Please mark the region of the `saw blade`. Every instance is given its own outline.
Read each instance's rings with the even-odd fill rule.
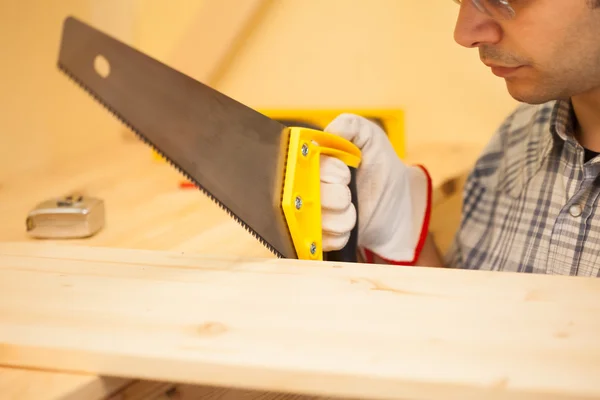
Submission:
[[[281,205],[288,139],[286,126],[183,74],[73,17],[68,17],[64,23],[58,62],[58,68],[84,89],[163,157],[187,179],[191,181],[278,257],[297,258]]]

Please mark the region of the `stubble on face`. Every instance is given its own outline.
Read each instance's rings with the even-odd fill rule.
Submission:
[[[577,3],[572,0],[552,0],[553,5],[548,2],[544,6],[549,10],[546,15],[540,11],[537,16],[526,21],[515,21],[514,26],[505,26],[503,42],[498,44],[486,44],[479,47],[480,58],[483,62],[512,67],[521,67],[514,75],[504,78],[510,95],[518,101],[531,104],[540,104],[551,100],[568,99],[573,96],[593,90],[600,90],[600,9],[592,9],[586,1]]]

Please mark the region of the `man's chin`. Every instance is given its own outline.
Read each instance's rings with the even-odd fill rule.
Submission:
[[[525,83],[521,81],[506,79],[506,85],[509,93],[516,101],[534,105],[542,104],[556,99],[557,97],[537,86]]]

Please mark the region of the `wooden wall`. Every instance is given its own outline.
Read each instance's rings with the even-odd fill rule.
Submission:
[[[279,0],[272,2],[258,21],[228,68],[224,69],[215,84],[223,91],[255,107],[403,107],[407,114],[407,137],[409,148],[421,146],[425,143],[471,143],[480,147],[515,103],[507,94],[503,82],[493,76],[480,64],[476,51],[461,48],[453,42],[452,34],[457,8],[452,1],[424,0],[413,2],[390,0]],[[203,59],[202,48],[192,45],[207,39],[190,37],[199,31],[193,25],[202,16],[202,1],[180,0],[175,3],[153,0],[62,0],[58,2],[42,0],[22,0],[18,2],[2,0],[0,4],[0,45],[3,61],[0,65],[0,122],[1,174],[17,171],[19,165],[44,162],[62,156],[64,148],[80,148],[79,140],[84,137],[94,142],[120,136],[118,124],[56,71],[55,63],[62,19],[69,14],[78,16],[194,76],[208,60]]]
[[[129,137],[120,123],[57,70],[56,63],[62,20],[68,15],[75,15],[126,42],[198,79],[204,80],[237,99],[257,108],[302,107],[368,108],[373,107],[403,108],[406,113],[406,130],[408,161],[422,163],[429,167],[438,185],[445,177],[464,174],[498,125],[515,104],[506,91],[503,81],[493,76],[480,62],[476,50],[463,49],[453,41],[453,30],[458,8],[452,1],[422,0],[415,2],[390,0],[222,0],[218,3],[193,0],[170,2],[159,0],[22,0],[18,2],[0,0],[0,47],[2,54],[0,89],[0,189],[3,178],[42,165],[52,166],[75,152],[93,152],[104,146],[119,146]],[[443,250],[448,246],[459,217],[460,198],[454,192],[452,201],[439,208],[432,227]],[[228,24],[240,37],[233,41],[225,35]],[[244,12],[250,16],[246,27],[241,27]],[[224,43],[235,45],[220,52],[218,46]],[[222,30],[218,35],[206,34],[209,29]]]
[[[62,21],[68,14],[89,20],[109,29],[125,40],[132,40],[133,9],[126,3],[115,0],[92,1],[70,0],[51,1],[41,0],[0,0],[0,49],[2,53],[0,67],[0,181],[9,175],[22,172],[33,166],[50,164],[75,152],[91,150],[98,145],[114,142],[118,143],[120,125],[112,117],[56,69]],[[118,13],[110,7],[119,4]]]

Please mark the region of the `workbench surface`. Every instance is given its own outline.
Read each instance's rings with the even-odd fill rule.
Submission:
[[[177,185],[183,178],[167,164],[153,159],[150,149],[136,140],[126,140],[118,145],[111,144],[88,153],[77,154],[46,166],[30,169],[27,173],[11,177],[0,183],[2,223],[0,227],[0,241],[36,241],[26,236],[25,216],[37,203],[49,198],[73,192],[100,197],[106,202],[106,227],[96,235],[86,239],[59,241],[71,245],[102,246],[117,248],[165,250],[179,250],[201,254],[223,255],[230,254],[248,257],[274,257],[268,251],[215,204],[196,189],[182,189]],[[102,399],[132,383],[130,379],[97,377],[93,375],[65,373],[8,368],[0,368],[0,391],[3,399],[35,400],[66,399]],[[453,148],[440,144],[436,149],[427,143],[409,154],[408,162],[424,163],[429,169],[436,187],[449,178],[459,175],[466,170],[476,157],[476,148]]]

